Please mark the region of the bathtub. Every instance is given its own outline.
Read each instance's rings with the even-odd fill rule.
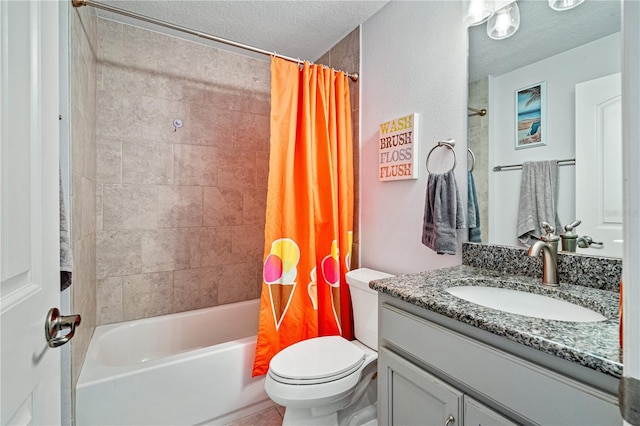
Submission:
[[[259,299],[210,308],[97,327],[91,340],[76,388],[76,421],[78,425],[174,425],[223,424],[274,405],[264,391],[264,376],[253,379],[251,373],[255,350],[259,305]]]

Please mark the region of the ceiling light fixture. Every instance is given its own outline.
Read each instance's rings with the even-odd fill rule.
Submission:
[[[557,11],[562,11],[571,9],[583,3],[585,0],[548,0],[549,7]]]
[[[520,23],[520,15],[519,8],[516,2],[514,2],[498,10],[492,15],[487,24],[487,35],[491,38],[497,40],[501,40],[511,36],[518,30]]]
[[[467,13],[465,17],[465,26],[474,26],[487,22],[487,33],[490,38],[497,40],[501,40],[509,37],[515,33],[518,29],[520,24],[520,12],[516,0],[468,0]],[[563,11],[571,9],[583,3],[586,0],[548,0],[549,7],[557,11]]]
[[[494,0],[469,0],[469,3],[465,20],[465,26],[473,26],[481,24],[485,22],[493,15],[494,11]]]

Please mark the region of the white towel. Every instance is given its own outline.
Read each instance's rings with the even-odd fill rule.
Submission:
[[[464,214],[458,188],[453,171],[442,174],[430,174],[428,177],[423,224],[422,243],[439,254],[456,254],[457,246],[456,229],[465,228]]]
[[[552,161],[528,162],[523,162],[517,225],[517,235],[520,242],[529,246],[546,233],[541,227],[541,222],[545,221],[555,227],[556,232],[560,232],[561,226],[557,210],[558,163],[557,159]]]

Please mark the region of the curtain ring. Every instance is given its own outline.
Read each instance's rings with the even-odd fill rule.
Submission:
[[[444,141],[439,141],[429,152],[427,156],[426,163],[426,168],[428,173],[431,173],[428,166],[430,156],[435,149],[443,146],[451,150],[453,154],[453,158],[454,160],[452,168],[447,172],[453,171],[455,168],[457,163],[457,159],[454,147],[455,141],[456,140],[451,139]]]

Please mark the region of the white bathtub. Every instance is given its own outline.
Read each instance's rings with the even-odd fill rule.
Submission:
[[[253,379],[251,373],[255,350],[259,304],[259,299],[216,307],[97,327],[92,338],[78,382],[76,394],[76,420],[78,425],[172,425],[223,424],[273,405],[264,391],[264,376]]]

